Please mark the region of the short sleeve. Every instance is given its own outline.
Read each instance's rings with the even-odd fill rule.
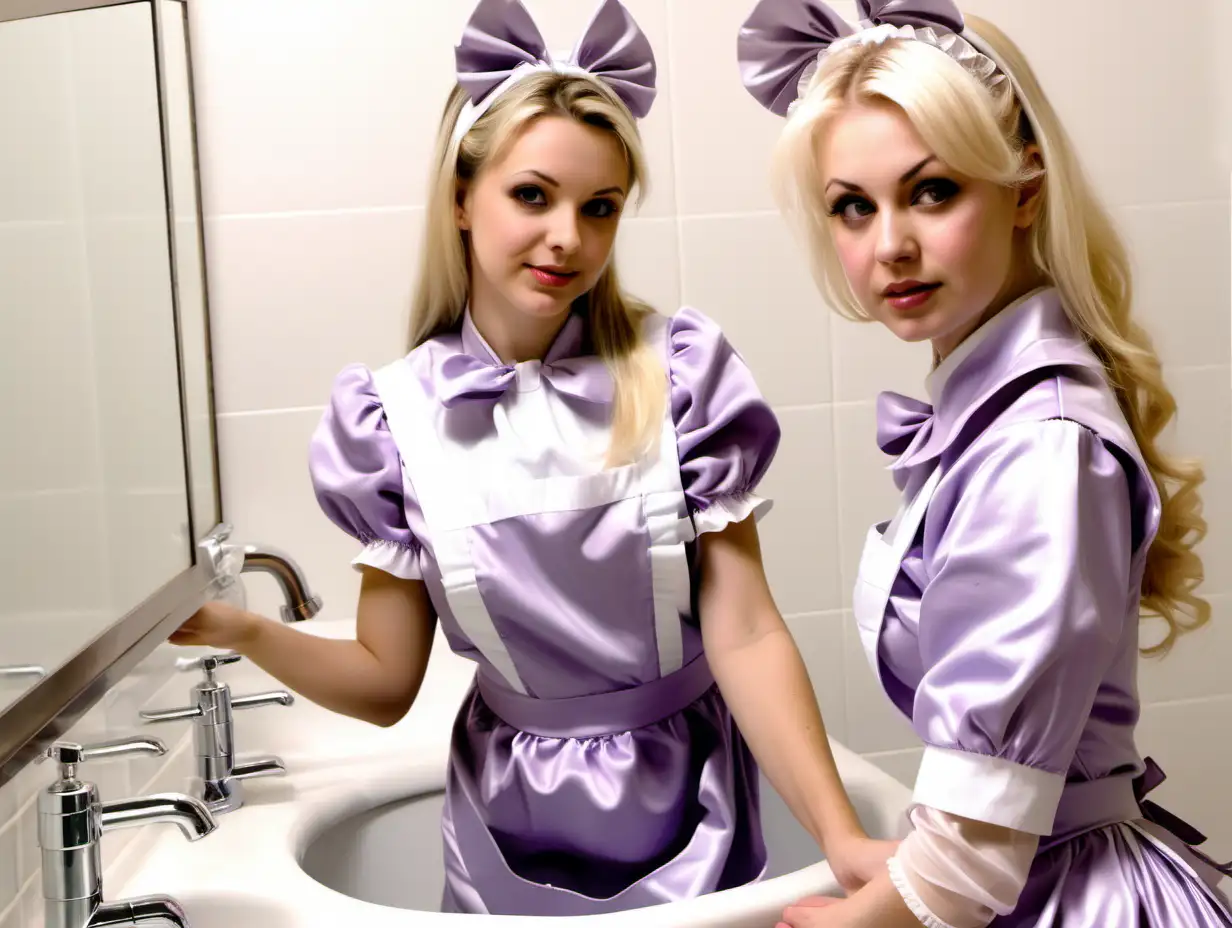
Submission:
[[[750,369],[714,322],[695,309],[684,307],[669,322],[671,401],[684,494],[698,534],[720,530],[751,515],[759,518],[769,510],[772,502],[755,492],[775,456],[780,440],[780,427],[775,415],[757,387]]]
[[[335,380],[330,401],[311,440],[309,463],[315,494],[324,513],[341,529],[364,544],[364,549],[352,562],[355,567],[371,566],[403,579],[421,579],[418,545],[406,521],[403,475],[400,458],[369,370],[359,364],[345,368]]]
[[[925,551],[930,577],[920,604],[920,649],[924,672],[914,698],[913,725],[926,746],[913,801],[952,814],[1037,835],[1050,835],[1065,779],[1106,671],[1126,646],[1131,610],[1132,543],[1129,482],[1122,465],[1096,434],[1069,420],[1051,420],[1010,426],[989,435],[952,471],[954,503],[934,497],[948,517],[941,527],[925,525]]]

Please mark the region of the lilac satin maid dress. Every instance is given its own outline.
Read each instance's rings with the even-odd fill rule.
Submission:
[[[1135,747],[1139,606],[1146,552],[1158,528],[1160,498],[1097,359],[1070,324],[1054,288],[1028,295],[976,331],[928,379],[933,406],[889,393],[881,397],[877,436],[905,502],[893,521],[870,529],[852,602],[870,665],[888,694],[926,744],[913,802],[945,813],[1040,836],[1040,846],[1015,909],[992,922],[999,928],[1232,928],[1228,901],[1214,888],[1221,874],[1193,847],[1203,836],[1144,798],[1163,776]]]
[[[595,914],[675,901],[756,881],[767,858],[760,829],[757,768],[707,668],[694,609],[694,547],[697,536],[763,513],[770,504],[753,493],[777,450],[780,428],[743,362],[711,320],[687,307],[671,318],[648,316],[644,336],[662,353],[666,410],[656,449],[633,465],[605,468],[613,387],[607,368],[589,351],[585,313],[571,315],[543,362],[503,365],[466,316],[459,332],[436,337],[375,374],[356,366],[342,372],[310,450],[317,497],[329,517],[366,546],[355,562],[425,583],[452,649],[477,663],[476,680],[454,726],[443,826],[446,870],[443,911],[547,916]]]

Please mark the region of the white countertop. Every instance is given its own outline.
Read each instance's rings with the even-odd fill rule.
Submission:
[[[245,781],[245,806],[218,818],[219,829],[203,840],[188,843],[174,826],[149,826],[105,874],[105,897],[109,902],[147,894],[168,894],[183,904],[193,928],[338,928],[409,928],[491,917],[446,915],[380,906],[348,897],[320,884],[301,869],[299,862],[311,838],[328,824],[397,799],[443,789],[450,726],[471,679],[473,665],[449,653],[439,637],[421,692],[407,718],[387,730],[328,712],[300,698],[291,708],[268,708],[236,713],[236,739],[240,758],[272,752],[282,757],[289,769],[285,776]],[[691,928],[765,928],[787,904],[807,894],[837,891],[828,865],[823,862],[781,878],[683,903],[589,918],[592,923],[643,928],[687,925]],[[865,826],[887,835],[898,830],[910,791],[873,765],[836,744],[836,759],[848,789],[881,819]],[[261,671],[241,663],[222,672],[236,695],[275,688]],[[353,634],[353,623],[308,623],[314,633],[336,638]],[[192,752],[191,741],[176,746],[178,751]],[[192,684],[185,679],[182,697]]]

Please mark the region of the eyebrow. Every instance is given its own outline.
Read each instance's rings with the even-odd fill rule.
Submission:
[[[932,162],[939,160],[935,155],[930,155],[918,163],[902,175],[899,179],[900,184],[906,183],[916,176],[922,169]],[[827,190],[831,184],[838,184],[852,191],[858,191],[862,189],[859,185],[835,178],[830,181],[827,185]]]
[[[553,187],[558,188],[561,186],[557,180],[548,175],[536,170],[532,169],[524,172],[533,175],[541,179],[546,183]],[[619,186],[611,186],[594,192],[591,196],[598,196],[613,193],[618,193],[624,196],[625,192],[623,188]]]

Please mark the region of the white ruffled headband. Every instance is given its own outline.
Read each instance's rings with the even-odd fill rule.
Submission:
[[[892,39],[909,39],[923,42],[941,50],[990,87],[1009,79],[1016,92],[1017,84],[988,47],[966,28],[963,16],[952,0],[856,0],[862,21],[853,27],[821,0],[760,0],[738,33],[738,56],[743,84],[756,100],[776,115],[787,116],[800,99],[825,56],[855,44],[881,44]],[[1018,92],[1018,98],[1025,108],[1027,103]]]

